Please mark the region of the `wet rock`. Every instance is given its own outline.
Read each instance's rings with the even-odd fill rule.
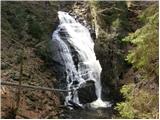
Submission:
[[[97,97],[95,93],[95,87],[94,82],[88,82],[87,84],[86,82],[86,87],[82,87],[78,90],[78,94],[80,102],[80,103],[84,104],[92,102],[97,99]]]
[[[83,107],[71,101],[68,102],[72,105],[70,106],[73,107],[75,109],[83,109]]]

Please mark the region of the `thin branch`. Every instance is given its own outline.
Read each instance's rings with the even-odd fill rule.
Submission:
[[[23,50],[21,50],[20,59],[20,70],[19,83],[17,95],[16,108],[16,115],[19,108],[21,97],[21,87],[22,81],[23,67]]]
[[[66,92],[73,91],[71,90],[65,90],[52,88],[42,87],[29,85],[23,84],[22,83],[20,87],[23,88],[27,88],[37,90],[42,90],[51,91],[55,91]],[[1,85],[5,85],[17,87],[18,86],[19,88],[19,84],[10,82],[7,82],[1,81]]]
[[[102,13],[106,11],[109,11],[113,9],[123,12],[125,11],[123,10],[122,10],[116,7],[110,7],[112,8],[108,8],[102,9],[96,12],[98,13]]]

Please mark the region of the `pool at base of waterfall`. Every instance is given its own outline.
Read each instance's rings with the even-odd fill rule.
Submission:
[[[114,108],[110,102],[106,101],[102,101],[101,99],[97,99],[97,100],[90,103],[88,103],[84,104],[80,109],[80,107],[76,109],[70,109],[70,108],[65,106],[63,109],[63,111],[59,116],[60,119],[108,119],[115,118],[116,114],[116,110],[115,112]]]
[[[66,108],[66,110],[65,108],[61,114],[60,114],[59,118],[62,119],[108,119],[115,118],[116,114],[116,111],[112,108],[114,107],[107,107],[109,108],[104,108],[90,109],[92,108],[88,109],[90,108],[86,109],[88,108],[84,109],[79,109],[73,110],[75,109],[70,110]]]

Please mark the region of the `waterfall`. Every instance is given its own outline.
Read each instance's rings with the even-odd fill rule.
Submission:
[[[71,90],[73,91],[69,92],[65,99],[65,105],[70,105],[70,101],[77,104],[81,106],[84,106],[80,103],[77,90],[88,81],[94,81],[95,85],[95,91],[97,98],[97,100],[91,103],[92,108],[93,107],[106,107],[107,104],[101,100],[101,88],[102,90],[100,79],[101,70],[102,70],[101,66],[99,62],[96,58],[96,56],[94,50],[94,43],[87,28],[78,22],[71,16],[68,13],[60,11],[58,12],[59,24],[57,28],[53,33],[52,38],[52,44],[51,48],[53,55],[53,59],[63,67],[59,68],[61,72],[65,73],[65,77],[67,84],[67,90]]]

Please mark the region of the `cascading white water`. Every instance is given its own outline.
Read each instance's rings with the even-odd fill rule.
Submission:
[[[65,100],[65,104],[67,105],[71,104],[68,102],[71,101],[77,104],[82,106],[82,105],[79,101],[78,93],[77,90],[81,85],[86,83],[86,81],[94,81],[96,90],[97,100],[91,103],[91,106],[96,108],[99,107],[107,107],[107,104],[101,100],[101,89],[102,89],[100,81],[100,76],[102,68],[99,62],[96,58],[96,56],[94,50],[94,43],[87,28],[78,22],[66,12],[59,11],[58,14],[59,19],[60,23],[57,29],[53,32],[52,39],[53,46],[52,47],[52,51],[56,53],[53,55],[53,59],[58,62],[62,64],[64,66],[63,71],[65,71],[67,76],[66,78],[67,82],[67,89],[69,90],[74,89],[74,91],[68,93]]]

